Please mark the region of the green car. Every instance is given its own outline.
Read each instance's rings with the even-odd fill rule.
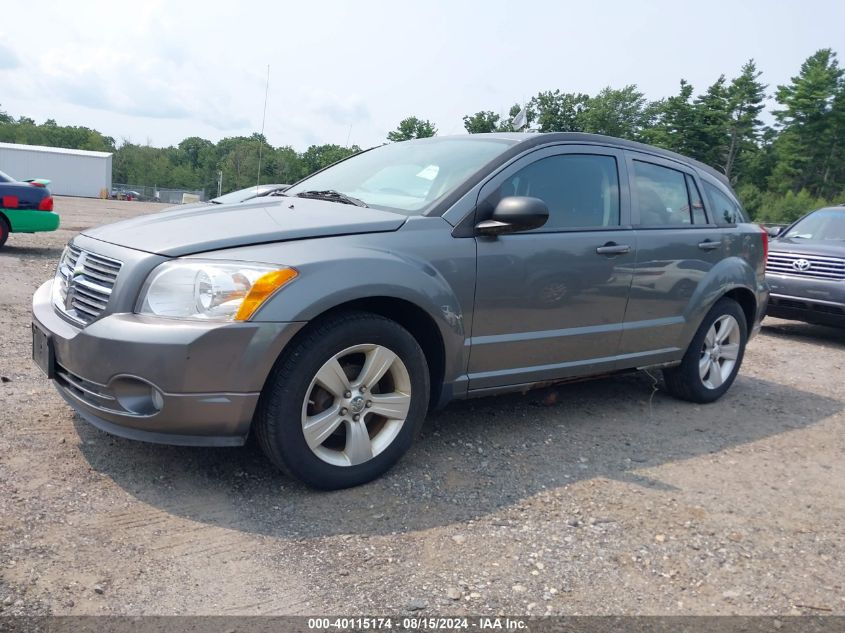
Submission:
[[[29,233],[55,230],[59,227],[60,221],[59,216],[53,212],[53,198],[47,186],[51,181],[42,179],[34,179],[26,181],[17,181],[0,170],[0,248],[4,245],[10,232]]]

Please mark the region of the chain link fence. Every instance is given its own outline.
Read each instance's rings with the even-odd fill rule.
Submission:
[[[114,183],[108,197],[115,199],[148,201],[153,202],[160,202],[174,205],[202,201],[206,201],[205,190],[174,189],[152,186]]]

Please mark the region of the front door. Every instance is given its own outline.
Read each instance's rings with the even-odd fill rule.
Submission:
[[[537,150],[519,159],[491,179],[480,191],[476,221],[488,218],[499,199],[509,196],[530,196],[544,199],[551,213],[547,224],[535,230],[493,237],[477,236],[477,283],[469,365],[469,390],[474,391],[603,372],[612,368],[618,350],[636,251],[635,234],[630,227],[628,190],[622,152],[611,148],[566,145]]]

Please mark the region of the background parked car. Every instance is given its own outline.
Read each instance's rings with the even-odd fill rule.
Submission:
[[[263,184],[249,187],[231,192],[207,201],[185,204],[167,209],[165,211],[176,209],[182,210],[207,207],[211,205],[235,204],[261,197],[279,195],[292,185],[286,184]]]
[[[771,289],[771,295],[767,315],[813,323],[845,327],[845,205],[814,210],[786,228],[771,242],[766,276]]]
[[[134,190],[124,189],[113,189],[110,194],[111,198],[121,200],[138,200],[142,199],[141,193]]]
[[[18,181],[0,170],[0,248],[4,245],[11,232],[29,233],[56,230],[59,225],[59,216],[53,212],[53,198],[47,186],[51,181],[42,179],[33,179],[25,181]]]

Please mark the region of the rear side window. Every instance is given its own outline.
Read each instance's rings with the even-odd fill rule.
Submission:
[[[694,222],[685,174],[677,170],[634,159],[634,179],[640,215],[640,226],[689,226]]]
[[[740,207],[735,201],[726,195],[719,189],[709,183],[705,182],[704,187],[705,191],[710,202],[710,207],[711,215],[717,225],[728,225],[745,222],[746,220]]]
[[[511,176],[499,187],[497,199],[488,200],[494,205],[502,198],[510,196],[528,196],[540,198],[548,205],[550,215],[549,220],[539,231],[611,227],[620,225],[619,182],[616,161],[613,156],[580,154],[565,154],[541,159],[523,168]]]

